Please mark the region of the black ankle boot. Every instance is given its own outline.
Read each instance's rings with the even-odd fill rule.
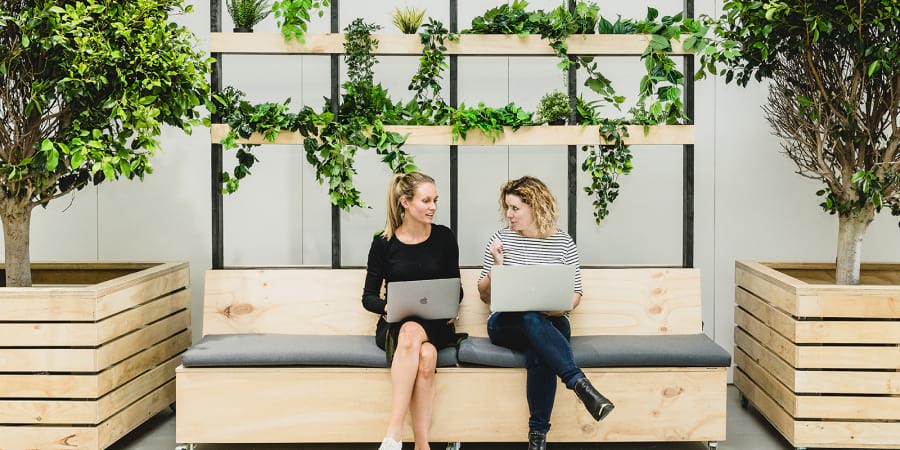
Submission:
[[[577,396],[595,420],[599,421],[605,418],[614,408],[614,404],[596,390],[587,378],[582,378],[576,382],[574,389]]]
[[[528,450],[546,450],[546,433],[530,432],[529,435],[529,443]]]

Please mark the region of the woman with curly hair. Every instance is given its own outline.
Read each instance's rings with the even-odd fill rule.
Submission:
[[[529,427],[529,450],[545,450],[557,385],[556,377],[560,378],[567,388],[573,391],[596,421],[601,420],[613,410],[614,404],[598,392],[585,375],[575,364],[570,343],[570,327],[566,311],[532,311],[528,312],[495,312],[489,318],[487,324],[489,336],[493,344],[524,352],[526,356],[527,381],[526,394],[530,412]],[[581,302],[582,288],[578,252],[572,237],[556,227],[559,215],[555,198],[545,184],[537,178],[526,176],[507,182],[501,189],[499,201],[503,218],[508,227],[495,232],[486,247],[478,288],[482,301],[491,304],[491,269],[498,265],[566,264],[575,266],[573,309]]]

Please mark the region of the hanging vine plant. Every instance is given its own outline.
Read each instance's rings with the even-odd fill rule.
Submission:
[[[446,41],[458,41],[458,34],[449,32],[440,21],[431,18],[422,26],[422,30],[419,34],[423,49],[419,62],[419,66],[407,89],[415,93],[414,100],[411,104],[412,108],[406,108],[410,113],[409,122],[419,125],[444,124],[448,123],[452,110],[440,95],[442,88],[440,82],[444,70],[449,68],[445,53],[447,49],[445,45]]]

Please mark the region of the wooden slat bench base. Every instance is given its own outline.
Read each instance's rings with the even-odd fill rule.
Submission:
[[[391,387],[388,369],[332,368],[181,368],[177,369],[178,410],[176,440],[183,443],[275,443],[380,442],[389,419]],[[716,441],[725,439],[726,368],[623,369],[584,369],[592,382],[617,404],[616,411],[601,423],[594,421],[572,393],[559,385],[549,440],[557,442]],[[485,442],[512,442],[524,440],[528,432],[524,369],[469,368],[458,367],[437,369],[435,408],[429,437],[436,441]],[[413,438],[408,423],[404,440]]]

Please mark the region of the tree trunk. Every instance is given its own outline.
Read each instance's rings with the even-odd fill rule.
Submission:
[[[836,267],[836,283],[842,285],[856,285],[860,283],[860,269],[863,237],[868,227],[875,218],[875,210],[873,206],[867,205],[862,210],[846,216],[839,216],[839,228]]]
[[[32,283],[30,257],[30,224],[32,208],[28,205],[19,204],[15,200],[3,199],[0,203],[0,218],[2,222],[4,234],[6,287],[30,287]]]

